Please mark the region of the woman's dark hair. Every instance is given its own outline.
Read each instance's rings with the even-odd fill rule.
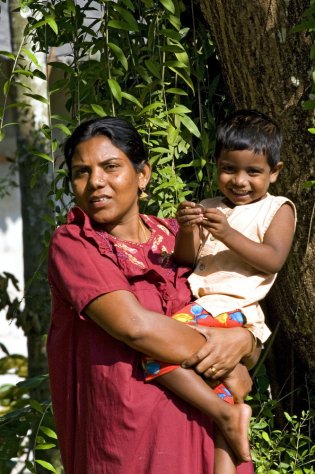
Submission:
[[[263,154],[272,170],[280,160],[280,152],[282,140],[281,132],[279,127],[275,121],[266,115],[255,110],[239,110],[230,115],[219,125],[216,136],[215,158],[218,159],[222,151],[251,150],[257,154]]]
[[[69,173],[69,177],[71,180],[71,165],[72,159],[76,146],[82,142],[92,138],[93,137],[102,135],[109,138],[116,147],[123,151],[132,163],[136,171],[141,171],[144,165],[148,160],[148,156],[141,137],[135,128],[125,120],[117,117],[105,116],[107,117],[93,119],[82,123],[75,129],[70,137],[66,141],[64,147],[64,154],[66,163]]]

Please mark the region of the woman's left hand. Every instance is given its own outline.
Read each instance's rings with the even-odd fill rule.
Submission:
[[[197,372],[215,380],[222,379],[232,370],[233,370],[243,357],[247,356],[251,352],[252,344],[252,338],[248,330],[244,328],[211,328],[198,325],[193,328],[203,335],[207,340],[200,350],[182,363],[184,368],[193,367]]]

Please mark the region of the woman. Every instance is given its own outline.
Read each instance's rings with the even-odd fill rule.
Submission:
[[[142,352],[158,359],[177,364],[196,365],[196,370],[208,376],[214,365],[222,377],[252,350],[252,337],[246,329],[238,328],[232,330],[208,329],[209,338],[168,317],[191,300],[191,295],[186,282],[188,268],[177,268],[171,256],[177,229],[176,220],[139,215],[138,198],[150,179],[150,168],[140,136],[132,126],[118,118],[106,117],[81,124],[66,142],[65,157],[77,206],[70,211],[66,224],[59,227],[52,238],[49,257],[49,278],[53,302],[53,311],[47,346],[53,407],[62,458],[66,474],[212,474],[213,464],[212,422],[203,414],[155,383],[145,384],[140,361]],[[245,368],[239,365],[238,378],[243,378],[243,391],[237,395],[241,400],[250,389],[250,379]],[[253,473],[249,463],[239,467],[240,474]]]

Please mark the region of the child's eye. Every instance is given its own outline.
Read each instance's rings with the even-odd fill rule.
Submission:
[[[249,169],[248,172],[249,175],[257,175],[261,173],[262,172],[258,169],[252,168],[254,169]]]
[[[226,173],[231,174],[229,173],[234,173],[234,168],[230,166],[224,166],[220,168],[220,171]]]

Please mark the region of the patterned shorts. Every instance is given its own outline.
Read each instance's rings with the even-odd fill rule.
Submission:
[[[189,325],[202,325],[208,327],[216,327],[225,328],[242,327],[245,323],[245,317],[240,310],[236,310],[224,313],[214,317],[198,304],[196,303],[191,303],[172,316],[172,318]],[[143,356],[142,363],[145,374],[145,380],[150,381],[160,376],[170,372],[178,368],[178,365],[172,365],[162,362],[154,360],[147,356]],[[225,401],[232,404],[234,403],[233,397],[229,390],[220,382],[212,388],[218,396]]]

